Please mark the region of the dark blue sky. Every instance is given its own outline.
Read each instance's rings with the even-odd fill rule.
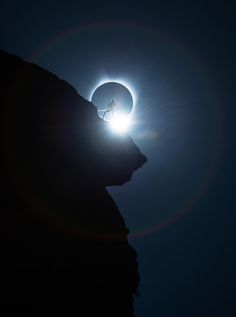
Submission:
[[[136,317],[153,316],[235,316],[236,308],[234,303],[235,273],[235,178],[234,161],[235,157],[234,136],[235,101],[233,97],[233,83],[235,75],[235,47],[234,5],[228,1],[194,1],[132,2],[88,2],[81,4],[77,1],[52,1],[48,2],[18,1],[2,1],[0,5],[0,28],[1,48],[39,64],[71,83],[83,97],[89,98],[93,88],[104,79],[121,79],[134,89],[137,99],[133,119],[134,123],[130,133],[149,161],[143,168],[136,172],[131,182],[121,187],[109,189],[118,205],[131,232],[130,239],[139,254],[141,278],[140,296],[135,303]]]

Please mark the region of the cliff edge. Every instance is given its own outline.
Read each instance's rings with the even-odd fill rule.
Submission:
[[[13,55],[0,51],[1,86],[0,91],[1,117],[1,175],[2,188],[1,195],[2,205],[0,217],[1,277],[1,285],[2,295],[0,309],[1,316],[78,316],[133,316],[133,296],[137,292],[139,280],[137,254],[127,241],[128,230],[118,209],[105,187],[111,185],[120,185],[131,179],[133,172],[145,163],[146,159],[128,135],[122,136],[109,133],[107,123],[98,117],[95,106],[80,96],[74,88],[51,73],[34,64],[28,63]]]

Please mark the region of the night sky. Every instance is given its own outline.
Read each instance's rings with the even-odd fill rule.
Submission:
[[[0,36],[2,49],[38,64],[72,84],[83,97],[90,99],[92,91],[102,81],[119,80],[131,87],[136,99],[130,134],[138,146],[148,159],[148,163],[134,174],[132,181],[121,187],[108,188],[119,207],[130,231],[129,241],[138,251],[141,277],[140,296],[135,302],[136,317],[205,316],[236,316],[235,291],[236,274],[235,197],[235,171],[234,167],[235,151],[234,129],[235,121],[235,102],[233,84],[235,80],[235,6],[229,1],[202,1],[123,2],[119,1],[97,2],[59,1],[0,1]]]

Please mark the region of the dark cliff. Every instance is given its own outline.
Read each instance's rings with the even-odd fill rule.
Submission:
[[[0,232],[1,262],[0,266],[1,282],[0,287],[2,292],[0,311],[1,316],[114,316],[131,317],[133,313],[133,296],[137,291],[139,279],[136,251],[127,242],[128,230],[116,205],[106,190],[105,186],[122,184],[129,180],[136,169],[142,166],[146,159],[140,152],[129,136],[117,136],[110,134],[106,123],[98,117],[95,106],[78,95],[75,89],[49,72],[33,64],[27,63],[12,55],[0,51],[0,71],[1,85],[0,92],[1,114],[1,177],[2,186],[1,197]]]

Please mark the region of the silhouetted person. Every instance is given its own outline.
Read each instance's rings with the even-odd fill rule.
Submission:
[[[118,106],[114,99],[112,99],[110,103],[108,105],[108,110],[105,111],[102,118],[105,119],[105,117],[107,114],[108,113],[112,114],[111,115],[111,119],[112,121],[115,117],[118,109]]]

